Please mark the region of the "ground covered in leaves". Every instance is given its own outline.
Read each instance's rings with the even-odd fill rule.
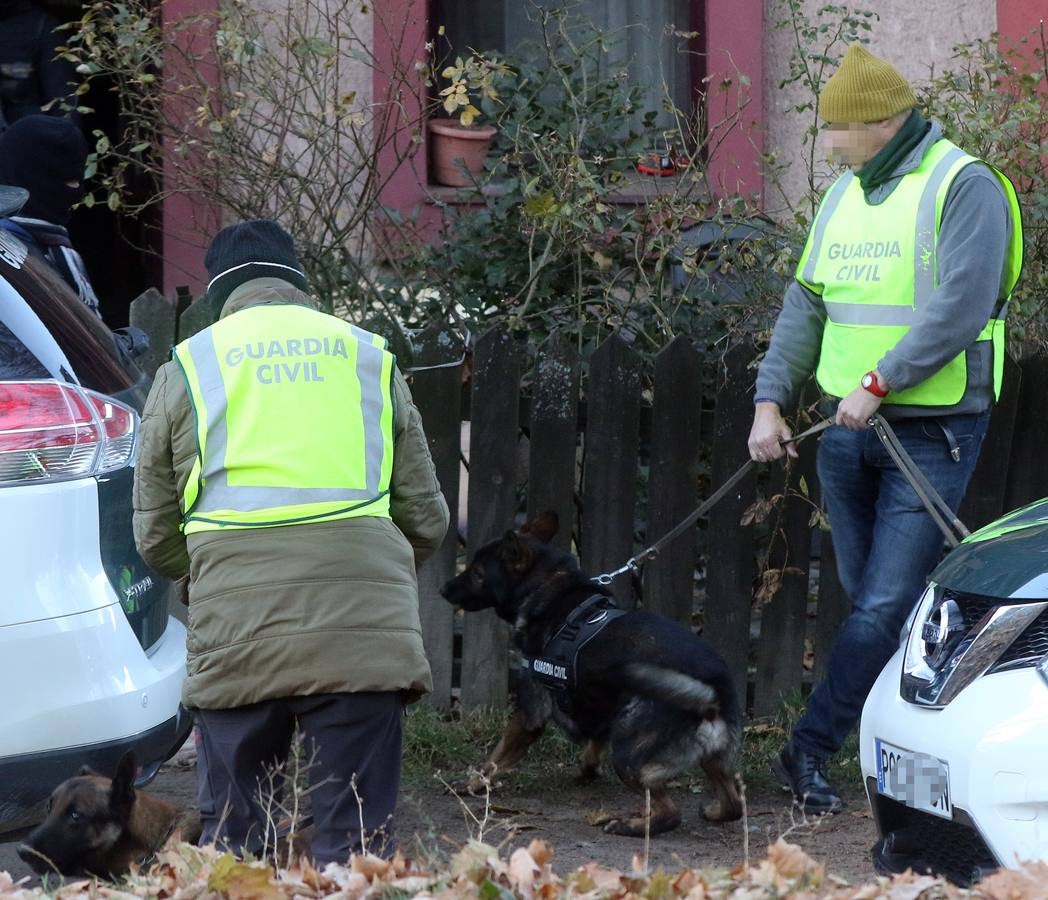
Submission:
[[[1048,897],[1048,866],[996,875],[972,895],[928,877],[907,876],[890,881],[876,879],[869,857],[876,836],[850,746],[831,766],[831,776],[843,789],[848,808],[840,815],[809,821],[792,812],[787,797],[769,781],[767,762],[784,740],[784,724],[768,723],[747,729],[742,769],[747,785],[747,816],[743,822],[716,824],[703,821],[699,808],[711,799],[701,772],[674,785],[684,820],[679,828],[649,841],[605,834],[596,823],[609,814],[635,809],[638,801],[609,773],[593,783],[577,783],[577,749],[555,734],[542,738],[517,771],[500,776],[488,797],[470,797],[451,791],[489,751],[503,723],[500,717],[459,722],[452,727],[435,716],[413,712],[406,735],[404,776],[396,826],[400,853],[393,864],[362,856],[347,867],[330,866],[319,871],[304,863],[277,867],[236,861],[213,850],[178,845],[167,848],[155,863],[120,884],[35,879],[14,853],[14,843],[0,844],[0,887],[0,897],[76,896],[189,898],[223,896],[239,900],[324,897],[403,899],[415,896],[474,900],[564,900],[609,898],[667,900],[712,897],[994,897]],[[148,790],[186,808],[196,805],[192,748],[187,748],[161,771]]]
[[[556,865],[555,849],[541,839],[531,839],[526,845],[501,849],[473,838],[439,867],[424,859],[412,860],[399,853],[391,862],[370,856],[354,856],[347,866],[329,864],[320,871],[305,860],[275,866],[264,862],[244,862],[212,849],[173,843],[160,852],[155,863],[114,885],[85,880],[69,882],[46,893],[53,897],[166,898],[228,897],[234,900],[296,900],[300,898],[398,898],[431,897],[437,900],[604,900],[657,900],[721,898],[845,898],[851,900],[983,897],[1004,900],[1048,896],[1048,865],[1037,863],[1016,871],[1000,872],[983,881],[974,891],[962,890],[932,877],[907,873],[892,879],[878,878],[856,886],[829,873],[797,845],[780,838],[768,847],[759,860],[730,867],[654,869],[641,853],[634,856],[629,868],[621,869],[592,862],[567,870]],[[45,896],[43,888],[26,888],[0,872],[0,897],[25,898]]]

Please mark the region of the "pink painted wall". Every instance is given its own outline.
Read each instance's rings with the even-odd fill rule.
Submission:
[[[711,162],[712,187],[719,194],[743,193],[762,198],[764,182],[761,159],[765,140],[764,65],[764,0],[706,0],[706,62],[710,96],[708,103],[711,126],[730,118],[738,108],[740,102],[747,103],[740,117],[740,125],[719,146]],[[749,86],[740,85],[740,75],[749,78]],[[720,86],[728,78],[731,83],[725,91]]]
[[[189,287],[195,296],[202,294],[207,280],[203,263],[204,247],[219,226],[221,219],[219,210],[196,197],[182,193],[173,193],[164,202],[162,212],[162,267],[163,294],[170,299],[174,297],[176,287],[184,285]],[[217,0],[166,0],[161,6],[163,21],[173,21],[187,15],[206,13],[217,8]],[[188,97],[177,113],[189,121],[197,101]],[[167,65],[173,65],[175,60],[168,60]]]
[[[380,62],[373,76],[373,103],[398,102],[402,104],[404,123],[417,121],[420,111],[418,97],[391,97],[391,84],[387,73],[403,66],[410,71],[427,57],[426,43],[428,32],[428,0],[387,0],[375,14],[374,52]],[[427,231],[434,226],[438,217],[436,208],[426,203],[428,176],[428,158],[424,144],[421,151],[416,154],[410,164],[402,165],[388,180],[381,192],[382,204],[407,216],[420,211],[422,231]],[[393,169],[397,151],[393,143],[379,150],[380,171],[388,172]],[[399,146],[413,137],[407,126],[395,139]],[[424,143],[427,138],[424,132],[421,136]]]
[[[1029,35],[1048,17],[1048,5],[1042,0],[997,0],[997,30],[999,34],[999,43],[1003,50],[1017,44],[1020,39]],[[1026,54],[1031,62],[1040,65],[1033,55],[1034,45],[1027,45]],[[1048,36],[1048,25],[1044,26]]]

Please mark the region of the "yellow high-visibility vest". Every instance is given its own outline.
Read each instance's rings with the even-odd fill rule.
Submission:
[[[383,339],[335,317],[295,304],[266,304],[235,312],[180,344],[172,351],[184,374],[195,416],[198,454],[184,491],[182,531],[187,534],[204,531],[278,526],[364,516],[389,517],[389,492],[393,455],[393,377],[396,364]]]
[[[937,245],[944,204],[953,180],[965,166],[978,161],[945,139],[932,145],[917,169],[905,176],[886,199],[878,205],[867,204],[858,178],[847,171],[826,192],[811,228],[796,274],[797,280],[822,297],[827,314],[816,377],[823,391],[842,398],[858,387],[862,374],[875,368],[879,361],[907,332],[923,304],[927,304],[938,283]],[[1019,276],[1022,263],[1022,227],[1016,192],[1007,177],[990,166],[1005,192],[1012,218],[1012,231],[1004,265],[998,307],[976,340],[993,342],[994,392],[999,397],[1003,373],[1006,306]],[[884,403],[941,406],[957,404],[965,392],[967,381],[965,353],[961,353],[923,382],[888,396]]]

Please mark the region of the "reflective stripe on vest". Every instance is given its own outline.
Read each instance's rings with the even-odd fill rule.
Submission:
[[[841,176],[827,191],[812,227],[797,270],[797,280],[822,297],[827,317],[817,377],[822,388],[832,395],[843,396],[856,386],[861,375],[876,364],[913,324],[921,308],[929,302],[938,286],[937,241],[943,206],[954,178],[965,166],[977,160],[947,141],[939,141],[930,148],[918,169],[908,174],[881,205],[867,205],[857,178],[850,172]],[[1005,177],[990,167],[1002,186],[1013,219],[1011,240],[1002,275],[1002,309],[984,327],[976,340],[994,341],[994,388],[999,394],[1003,357],[1003,317],[1021,267],[1022,231],[1015,191]],[[907,390],[891,394],[886,402],[946,406],[960,401],[966,386],[966,360],[963,352],[927,380]]]
[[[392,377],[395,364],[382,339],[334,317],[301,306],[269,304],[237,312],[175,347],[174,355],[184,373],[197,420],[198,456],[183,496],[184,532],[269,526],[364,515],[389,516],[388,494],[392,463]],[[311,427],[326,417],[322,445]],[[231,449],[231,431],[239,449]]]

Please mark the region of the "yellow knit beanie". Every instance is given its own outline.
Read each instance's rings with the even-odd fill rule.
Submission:
[[[870,53],[859,44],[852,44],[848,48],[840,67],[827,81],[819,97],[818,115],[828,123],[867,123],[885,120],[918,104],[908,83],[892,65]]]

